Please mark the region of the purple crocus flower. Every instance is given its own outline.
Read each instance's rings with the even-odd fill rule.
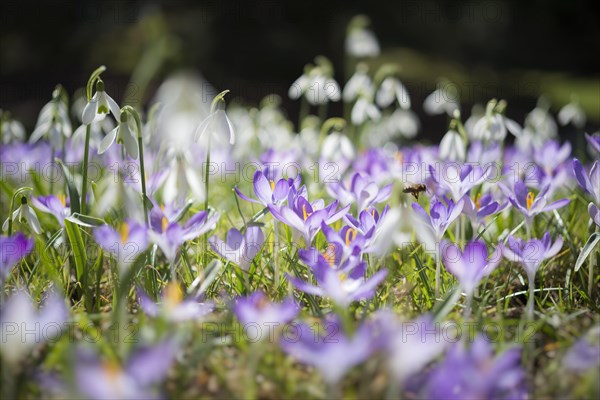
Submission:
[[[567,369],[574,372],[581,373],[585,372],[594,368],[597,370],[600,365],[600,326],[591,329],[587,334],[576,341],[573,345],[566,353],[563,359],[563,363]]]
[[[600,153],[600,135],[596,134],[594,135],[590,135],[586,133],[585,136],[586,139],[589,144],[596,152]]]
[[[61,195],[59,196],[51,195],[46,196],[40,196],[36,198],[35,197],[31,199],[32,205],[40,211],[46,213],[53,215],[57,220],[59,222],[60,226],[64,226],[64,219],[70,216],[71,214],[70,208],[67,204],[65,196]]]
[[[344,226],[338,231],[336,231],[323,222],[322,225],[322,230],[330,246],[333,246],[337,249],[341,250],[342,259],[345,259],[354,253],[355,251],[362,252],[367,238],[356,230],[356,229],[350,226]],[[374,229],[373,227],[368,233],[368,237],[372,236]]]
[[[145,346],[138,349],[121,365],[115,361],[108,361],[100,359],[97,355],[88,349],[79,349],[76,354],[75,381],[77,391],[86,398],[99,400],[108,399],[157,399],[161,398],[155,387],[163,381],[175,359],[176,353],[176,346],[172,340],[166,340],[152,346]]]
[[[600,226],[600,212],[598,207],[600,206],[600,166],[598,161],[595,161],[590,171],[589,176],[586,172],[584,167],[578,159],[573,159],[573,168],[576,179],[580,186],[587,194],[591,195],[595,203],[590,202],[588,206],[588,211],[590,216],[596,225]]]
[[[491,194],[486,194],[482,195],[479,193],[473,198],[469,197],[465,197],[463,210],[463,214],[469,218],[474,229],[483,224],[486,217],[497,213],[505,209],[508,203],[501,204],[494,200]]]
[[[38,310],[29,295],[23,291],[18,291],[9,297],[4,303],[0,311],[0,332],[2,336],[2,346],[1,351],[3,359],[10,365],[15,365],[25,357],[33,350],[47,341],[53,341],[59,338],[68,318],[68,310],[62,296],[55,292],[51,292],[46,299],[43,306]]]
[[[0,285],[3,284],[10,273],[13,267],[31,252],[35,243],[33,238],[27,238],[22,232],[18,232],[12,236],[0,236]]]
[[[391,311],[386,310],[378,312],[375,318],[381,330],[385,342],[384,347],[388,365],[393,377],[401,387],[409,377],[417,373],[442,353],[447,346],[446,342],[440,339],[442,333],[431,315],[423,315],[412,321],[399,322]]]
[[[504,256],[511,261],[521,264],[527,273],[529,285],[529,290],[528,315],[533,316],[533,308],[535,280],[536,273],[539,267],[544,260],[552,257],[558,253],[562,247],[563,243],[563,239],[560,235],[553,244],[550,235],[547,231],[541,240],[534,239],[527,241],[509,236],[507,240],[507,245],[502,245],[501,251]]]
[[[344,220],[348,223],[350,227],[357,231],[357,235],[364,237],[364,244],[361,250],[365,253],[375,252],[378,250],[375,242],[380,233],[386,216],[389,210],[389,206],[387,204],[380,214],[374,207],[370,207],[360,212],[358,219],[354,218],[351,214],[346,214]]]
[[[461,250],[458,245],[446,242],[442,246],[442,258],[445,266],[457,279],[469,298],[471,297],[475,289],[483,278],[491,273],[498,265],[501,259],[501,253],[499,249],[489,257],[488,252],[485,242],[478,240],[466,243],[464,250]]]
[[[480,165],[465,164],[463,165],[456,163],[446,163],[438,170],[432,165],[429,166],[429,172],[434,182],[445,192],[449,192],[454,201],[458,202],[465,195],[474,187],[482,183],[490,177],[492,170],[491,166],[484,170]]]
[[[498,355],[494,355],[491,344],[481,337],[477,337],[469,348],[465,348],[463,342],[457,343],[451,348],[444,360],[434,369],[429,378],[426,387],[425,397],[435,399],[462,400],[460,399],[499,399],[524,400],[528,397],[525,372],[521,365],[521,348],[513,347]]]
[[[293,325],[296,333],[291,332],[282,337],[280,344],[285,352],[302,363],[316,367],[324,380],[330,385],[336,385],[351,368],[365,361],[377,348],[379,344],[373,326],[366,324],[359,326],[353,336],[349,337],[344,331],[340,322],[335,316],[324,321],[324,335],[319,335],[306,324],[302,323]]]
[[[393,188],[393,184],[386,185],[380,189],[377,184],[361,174],[357,172],[352,175],[349,187],[341,181],[327,185],[327,190],[332,197],[338,199],[343,206],[355,203],[357,204],[357,210],[361,211],[374,204],[380,203],[388,199],[391,194]]]
[[[232,227],[227,233],[225,242],[215,236],[209,237],[209,242],[214,251],[222,257],[235,264],[239,265],[243,271],[248,271],[251,263],[261,249],[265,239],[262,230],[257,226],[249,226],[244,233]]]
[[[215,308],[211,302],[203,303],[192,297],[184,299],[184,295],[181,289],[176,282],[172,281],[165,287],[162,293],[161,302],[157,304],[142,290],[138,290],[138,296],[141,309],[149,316],[155,318],[161,316],[171,322],[181,322],[195,320],[200,320],[208,314]]]
[[[259,290],[246,297],[241,297],[237,299],[234,309],[235,315],[242,324],[255,324],[263,329],[286,324],[295,318],[300,309],[293,299],[289,298],[280,303],[274,303],[270,301],[264,293]]]
[[[148,244],[147,231],[145,227],[134,221],[127,220],[122,223],[117,230],[108,225],[104,225],[99,227],[94,230],[94,237],[97,243],[106,251],[115,256],[120,266],[127,266],[134,262],[141,253],[147,248]]]
[[[306,249],[299,250],[299,256],[302,261],[309,266],[319,286],[314,286],[306,282],[288,275],[288,279],[297,289],[309,294],[324,297],[329,297],[337,304],[344,307],[355,301],[363,299],[369,299],[375,294],[375,287],[383,281],[388,273],[386,269],[376,272],[370,279],[365,279],[366,263],[355,255],[340,263],[334,251],[323,254],[319,253],[315,248]]]
[[[299,194],[305,189],[301,188],[299,193],[295,195],[291,189],[288,199],[288,204],[279,207],[272,205],[268,205],[269,210],[276,219],[293,228],[304,238],[308,247],[321,228],[321,223],[331,224],[344,216],[350,207],[349,205],[337,210],[338,201],[335,201],[328,206],[324,206],[324,202],[320,200],[310,203],[303,194]]]
[[[174,263],[179,249],[184,242],[195,239],[200,236],[206,233],[214,228],[220,216],[218,212],[210,213],[205,211],[201,211],[195,214],[184,223],[180,224],[176,219],[180,211],[169,208],[154,206],[150,213],[150,225],[152,229],[149,233],[151,239],[162,251],[170,262]]]
[[[255,203],[261,204],[265,206],[272,205],[281,205],[287,199],[290,188],[294,185],[294,180],[290,179],[280,179],[276,182],[273,180],[269,180],[262,171],[256,171],[253,178],[253,184],[254,192],[258,200],[253,199],[243,194],[236,186],[234,189],[237,195],[244,200]]]
[[[521,181],[517,181],[514,185],[514,189],[511,193],[511,190],[502,185],[500,186],[514,208],[523,214],[527,225],[530,226],[535,216],[541,213],[551,211],[566,206],[571,201],[568,199],[562,199],[549,204],[546,197],[549,187],[548,185],[541,189],[537,196],[533,192],[528,190],[526,185]]]
[[[440,241],[451,223],[459,216],[463,209],[464,205],[464,200],[460,200],[456,203],[451,200],[445,199],[445,202],[440,201],[437,197],[433,197],[430,204],[430,211],[429,215],[419,203],[413,203],[412,207],[419,221],[424,223],[425,229],[417,229],[420,239],[427,245],[433,245]]]

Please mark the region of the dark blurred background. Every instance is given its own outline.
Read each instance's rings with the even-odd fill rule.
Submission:
[[[553,0],[512,1],[507,0],[471,1],[416,0],[343,2],[307,1],[282,2],[272,1],[119,1],[26,1],[4,0],[1,5],[0,74],[0,108],[8,110],[28,128],[32,128],[40,107],[48,101],[55,85],[60,82],[72,93],[84,85],[91,71],[103,63],[109,68],[103,76],[109,91],[118,102],[126,97],[145,105],[160,83],[170,72],[183,68],[199,71],[218,90],[229,89],[250,104],[257,104],[267,93],[281,94],[291,119],[297,115],[299,105],[287,99],[287,88],[301,73],[304,65],[320,54],[330,57],[336,69],[336,77],[341,84],[349,72],[343,70],[344,40],[347,23],[356,14],[363,13],[371,17],[371,28],[379,38],[382,54],[369,62],[374,68],[386,61],[402,65],[401,75],[413,98],[413,108],[422,116],[422,99],[434,89],[438,78],[445,77],[459,85],[464,109],[468,111],[474,102],[484,102],[493,97],[504,98],[509,102],[508,115],[522,123],[524,115],[535,106],[539,95],[546,95],[555,112],[576,94],[588,117],[588,129],[598,129],[600,117],[600,15],[596,2]],[[448,123],[444,117],[429,117],[424,124],[425,134],[441,135]],[[145,93],[137,93],[138,83],[148,87]],[[340,114],[341,108],[335,105],[330,114]]]

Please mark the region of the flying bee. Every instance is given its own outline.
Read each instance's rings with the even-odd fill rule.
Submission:
[[[420,194],[426,191],[426,189],[427,189],[425,184],[416,184],[408,186],[407,186],[403,189],[403,193],[408,193],[415,197],[415,198],[418,202],[419,196]]]

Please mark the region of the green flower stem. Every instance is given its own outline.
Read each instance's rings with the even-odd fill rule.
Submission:
[[[139,115],[137,111],[131,106],[127,105],[121,109],[122,112],[126,112],[131,115],[134,119],[136,124],[137,131],[137,135],[138,147],[140,159],[140,169],[142,192],[142,204],[143,206],[145,223],[147,227],[149,226],[148,211],[147,202],[148,196],[147,198],[145,171],[143,149],[142,126],[141,120]]]
[[[82,214],[86,214],[87,181],[88,175],[89,149],[90,138],[91,132],[91,124],[86,126],[86,130],[84,152],[84,157],[82,169],[82,177],[81,200],[81,205],[80,209]],[[96,82],[100,80],[100,74],[106,70],[106,66],[100,66],[91,74],[86,87],[86,96],[87,102],[91,101],[92,97],[92,90],[93,86]]]

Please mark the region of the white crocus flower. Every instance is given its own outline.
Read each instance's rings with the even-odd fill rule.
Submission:
[[[82,120],[83,124],[88,125],[94,122],[103,120],[111,111],[116,119],[119,120],[121,112],[117,104],[104,90],[104,85],[103,81],[99,80],[96,85],[96,92],[84,108],[82,114]]]
[[[38,218],[34,211],[29,207],[27,199],[24,195],[21,198],[21,204],[19,208],[13,212],[12,216],[6,219],[1,229],[6,232],[8,230],[9,220],[10,218],[14,222],[18,222],[23,223],[29,225],[32,230],[35,234],[41,234],[42,232],[41,226]]]
[[[235,134],[233,126],[225,111],[222,109],[217,109],[208,115],[197,128],[195,135],[196,142],[202,138],[204,141],[208,140],[207,135],[211,135],[211,140],[220,144],[224,143],[224,139],[227,138],[230,145],[235,144]]]
[[[102,140],[98,148],[98,154],[102,154],[108,150],[115,141],[124,146],[126,151],[132,158],[137,159],[138,155],[138,146],[136,130],[132,121],[128,117],[127,113],[121,113],[120,122],[117,127],[110,131]]]
[[[576,127],[580,129],[584,127],[586,123],[586,114],[577,102],[572,102],[562,107],[558,114],[558,119],[560,124],[564,126],[571,123]]]
[[[54,149],[62,147],[63,139],[70,137],[72,133],[72,129],[67,106],[60,96],[61,93],[58,87],[53,93],[53,97],[51,101],[46,104],[41,110],[37,121],[36,126],[29,139],[29,143],[34,143],[38,141],[43,137],[47,137]]]
[[[362,94],[372,97],[374,93],[374,87],[371,78],[367,75],[368,69],[363,63],[357,65],[356,70],[352,77],[349,79],[344,88],[342,97],[344,102],[348,103],[354,101]]]
[[[464,161],[466,157],[466,153],[465,144],[460,134],[456,131],[451,129],[445,134],[440,143],[439,148],[439,155],[440,159],[450,161]]]
[[[361,96],[355,103],[352,109],[351,114],[351,120],[353,124],[358,125],[362,124],[368,120],[376,121],[380,119],[381,114],[377,107],[373,104],[372,99],[365,96]]]
[[[410,109],[411,105],[410,97],[406,88],[399,79],[389,76],[383,80],[376,94],[376,102],[379,107],[384,108],[392,104],[396,99],[403,110],[406,110]]]

